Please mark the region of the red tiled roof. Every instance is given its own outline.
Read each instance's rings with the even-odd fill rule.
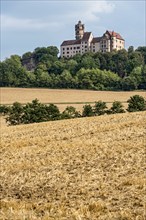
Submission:
[[[117,33],[113,31],[108,31],[107,29],[106,33],[110,33],[108,34],[112,37],[116,37],[117,39],[124,40],[119,33]]]
[[[100,41],[102,37],[95,37],[94,39],[93,37],[92,43],[95,43],[100,42]]]
[[[62,41],[64,42],[60,45],[63,46],[72,45],[77,44],[81,44],[81,40],[80,39],[78,40],[70,40]]]
[[[88,41],[89,38],[91,34],[91,32],[85,32],[82,39],[80,40],[84,41]]]

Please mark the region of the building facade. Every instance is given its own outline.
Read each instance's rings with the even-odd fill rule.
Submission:
[[[102,37],[94,37],[92,33],[93,32],[85,32],[85,26],[79,20],[78,24],[75,25],[75,39],[73,40],[69,40],[63,41],[63,42],[60,47],[60,53],[61,57],[64,57],[68,58],[72,57],[77,54],[81,54],[81,55],[89,51],[90,51],[94,53],[101,51],[99,52],[110,52],[114,50],[120,50],[124,48],[125,48],[125,41],[121,36],[120,34],[113,31],[108,31],[108,30],[104,33]]]

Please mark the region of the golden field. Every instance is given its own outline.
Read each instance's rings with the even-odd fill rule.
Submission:
[[[0,220],[86,220],[143,220],[146,218],[144,210],[144,205],[145,183],[144,176],[146,124],[146,112],[138,112],[113,115],[109,115],[86,118],[48,122],[37,124],[24,125],[4,127],[1,130],[1,214]]]
[[[37,98],[40,102],[45,103],[66,103],[89,102],[93,102],[101,100],[105,102],[111,102],[118,101],[125,102],[132,96],[136,94],[140,95],[146,98],[146,91],[141,91],[123,92],[103,91],[78,90],[52,89],[41,89],[35,88],[37,89],[31,88],[0,88],[1,97],[0,102],[2,104],[13,104],[11,103],[18,101],[16,102],[24,103],[31,102],[32,100]],[[69,105],[71,105],[77,108],[77,110],[82,110],[82,108],[83,104],[58,104],[59,109],[62,111]],[[127,103],[126,106],[127,108]]]

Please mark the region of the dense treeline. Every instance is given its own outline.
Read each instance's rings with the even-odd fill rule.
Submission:
[[[51,46],[46,48],[44,47],[40,48],[36,48],[33,52],[28,52],[22,55],[22,57],[17,55],[13,55],[9,58],[0,63],[0,86],[7,87],[5,86],[18,87],[36,87],[59,88],[87,89],[98,90],[125,90],[146,89],[146,47],[138,47],[135,51],[132,46],[128,48],[128,51],[124,50],[102,53],[101,52],[93,53],[89,52],[82,55],[78,54],[71,58],[67,59],[58,57],[59,50],[55,47]]]
[[[75,107],[71,106],[66,107],[66,109],[61,113],[56,105],[52,104],[47,105],[41,103],[36,99],[31,102],[32,103],[28,103],[25,105],[20,104],[22,103],[16,102],[12,104],[14,105],[10,106],[0,105],[0,114],[5,115],[6,115],[6,120],[9,124],[10,125],[14,125],[25,124],[41,122],[58,120],[76,118],[83,117],[98,116],[106,114],[112,114],[122,113],[126,112],[121,102],[117,101],[114,101],[111,108],[108,109],[106,102],[99,101],[97,102],[92,106],[89,104],[84,105],[82,113],[76,110]],[[146,101],[143,97],[138,95],[134,95],[126,102],[128,102],[128,106],[127,111],[130,112],[141,111],[145,111],[146,109]]]

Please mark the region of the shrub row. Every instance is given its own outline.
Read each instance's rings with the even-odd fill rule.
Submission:
[[[21,104],[17,102],[13,103],[13,105],[8,107],[4,105],[0,105],[0,112],[1,114],[6,116],[6,122],[10,125],[26,124],[40,122],[59,120],[64,119],[68,119],[80,117],[84,117],[97,116],[107,114],[111,114],[124,113],[125,111],[123,106],[121,102],[117,101],[114,101],[111,108],[109,110],[107,107],[106,103],[101,101],[95,102],[94,107],[89,104],[84,105],[82,113],[81,113],[74,108],[76,107],[70,106],[66,107],[66,108],[61,114],[59,110],[59,109],[56,105],[52,104],[47,105],[41,103],[36,99],[29,103],[28,103],[24,106]],[[130,99],[126,102],[128,102],[128,106],[127,111],[129,112],[142,111],[146,110],[146,102],[145,100],[142,96],[137,95],[130,97]]]

